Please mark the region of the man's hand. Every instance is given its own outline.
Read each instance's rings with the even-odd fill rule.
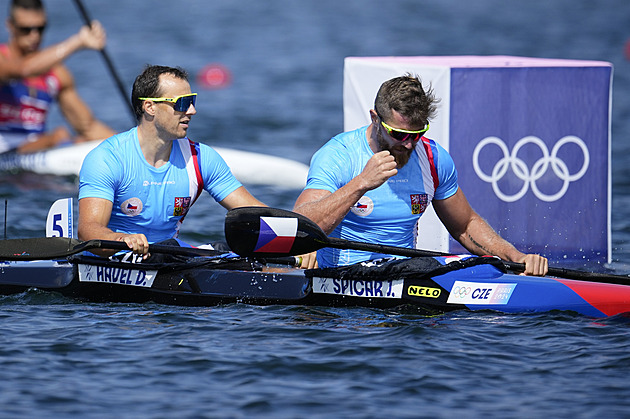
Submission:
[[[545,276],[548,271],[548,262],[547,258],[541,256],[536,254],[526,254],[524,258],[518,262],[525,264],[525,271],[521,274],[525,275],[540,276]]]
[[[388,179],[397,174],[397,164],[393,155],[386,149],[375,154],[369,159],[361,173],[357,177],[361,178],[363,186],[366,190],[372,190],[384,184]]]
[[[79,37],[84,48],[97,50],[101,50],[105,47],[106,43],[106,33],[102,25],[97,20],[92,21],[90,26],[85,25],[80,29],[79,33]]]
[[[300,268],[305,269],[314,269],[318,267],[317,262],[316,255],[316,251],[310,253],[301,255],[300,254],[301,262]]]
[[[147,239],[144,234],[125,234],[120,237],[116,240],[125,242],[134,254],[139,254],[143,255],[145,260],[149,255],[149,244]]]

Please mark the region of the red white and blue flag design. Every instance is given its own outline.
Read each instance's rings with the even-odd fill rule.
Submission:
[[[260,229],[257,243],[253,252],[278,253],[289,253],[297,236],[298,218],[274,217],[260,217]]]

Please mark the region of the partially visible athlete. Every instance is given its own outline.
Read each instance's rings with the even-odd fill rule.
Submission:
[[[89,26],[83,26],[78,33],[59,43],[44,49],[40,49],[44,31],[47,25],[47,18],[41,0],[12,0],[6,25],[10,36],[7,44],[0,45],[0,153],[12,150],[23,152],[29,152],[54,146],[60,143],[104,139],[114,134],[113,130],[95,118],[89,108],[77,93],[71,72],[63,65],[63,61],[75,52],[84,49],[101,50],[106,44],[106,34],[99,22],[95,21]],[[61,112],[76,133],[73,137],[65,126],[48,131],[46,127],[46,120],[50,107],[56,100],[59,105]]]

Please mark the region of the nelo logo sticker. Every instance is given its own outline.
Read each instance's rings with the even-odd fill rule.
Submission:
[[[441,289],[437,288],[429,287],[425,287],[412,285],[408,287],[407,291],[410,296],[422,297],[431,298],[438,298],[441,294]]]

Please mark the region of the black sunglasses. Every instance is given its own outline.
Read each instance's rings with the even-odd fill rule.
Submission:
[[[40,34],[42,34],[46,28],[46,25],[36,26],[19,26],[14,23],[14,26],[17,31],[22,35],[28,35],[32,32],[35,31],[39,33]]]

